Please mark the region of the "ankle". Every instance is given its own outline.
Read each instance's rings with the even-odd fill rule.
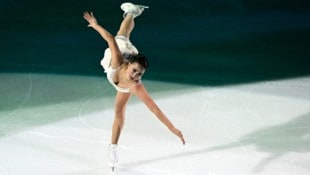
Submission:
[[[109,144],[109,147],[115,149],[117,149],[115,148],[119,145],[115,144],[111,144],[113,143]]]
[[[126,18],[135,18],[133,13],[127,12],[129,13],[124,13],[123,17]]]

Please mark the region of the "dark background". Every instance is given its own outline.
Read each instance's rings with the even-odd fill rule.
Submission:
[[[140,17],[136,18],[136,26],[131,39],[141,53],[145,54],[149,58],[150,68],[144,77],[145,79],[202,85],[223,85],[308,76],[310,72],[309,60],[310,56],[309,46],[310,36],[310,5],[308,0],[285,1],[275,0],[254,0],[250,1],[238,0],[194,0],[188,1],[166,0],[155,0],[151,1],[131,1],[136,3],[151,6]],[[75,74],[81,75],[100,76],[105,76],[99,64],[107,45],[94,30],[87,28],[87,23],[82,17],[83,11],[93,11],[101,25],[115,35],[122,18],[122,12],[119,7],[123,1],[100,0],[0,0],[0,73],[30,73]]]

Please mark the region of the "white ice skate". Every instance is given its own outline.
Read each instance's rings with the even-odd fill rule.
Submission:
[[[112,172],[114,172],[118,162],[117,151],[116,153],[117,149],[117,145],[115,144],[109,144],[107,161],[108,164],[111,168]]]
[[[140,15],[141,15],[141,14],[144,10],[146,8],[150,8],[147,6],[134,4],[129,2],[124,2],[126,3],[122,3],[120,7],[121,7],[121,8],[124,12],[123,17],[124,17],[128,14],[132,14],[134,18]]]

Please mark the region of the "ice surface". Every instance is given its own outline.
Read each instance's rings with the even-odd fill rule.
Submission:
[[[119,147],[119,166],[116,172],[121,175],[201,175],[247,175],[256,174],[273,175],[277,174],[286,175],[310,175],[310,78],[303,77],[294,79],[271,81],[231,86],[211,87],[196,86],[150,81],[144,81],[150,92],[160,107],[183,132],[187,142],[185,146],[173,135],[149,112],[145,106],[135,98],[131,99],[127,109],[126,125],[122,134]],[[0,175],[85,175],[102,175],[109,174],[109,169],[106,164],[106,147],[109,142],[113,117],[114,90],[100,77],[74,76],[34,74],[1,74],[0,129]],[[159,91],[161,86],[166,91]]]

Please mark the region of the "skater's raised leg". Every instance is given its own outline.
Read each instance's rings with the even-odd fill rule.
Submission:
[[[127,14],[124,18],[117,33],[118,36],[124,36],[128,38],[129,39],[130,39],[130,35],[132,31],[133,30],[135,25],[134,18],[132,14]]]
[[[121,6],[121,8],[124,12],[123,16],[124,18],[121,24],[118,33],[117,31],[117,35],[122,36],[124,36],[130,39],[130,35],[135,25],[134,18],[140,15],[144,10],[144,8],[148,8],[147,6],[137,5],[130,3],[123,3]]]

